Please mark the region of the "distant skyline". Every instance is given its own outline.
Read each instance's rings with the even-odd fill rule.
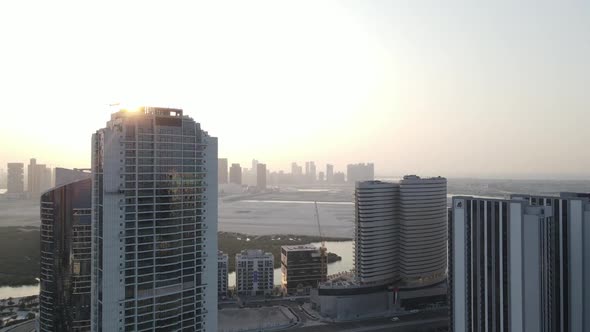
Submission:
[[[259,1],[161,3],[104,1],[94,4],[59,1],[8,2],[0,4],[0,42],[4,47],[0,59],[0,101],[3,113],[0,122],[0,167],[6,169],[6,162],[27,162],[33,157],[43,164],[65,167],[90,167],[90,135],[110,119],[111,103],[181,108],[213,136],[219,137],[219,155],[248,168],[253,158],[267,164],[268,169],[289,171],[291,162],[315,161],[319,172],[328,163],[335,164],[335,171],[344,171],[347,163],[374,162],[376,176],[398,176],[410,173],[445,177],[590,179],[590,154],[588,150],[590,115],[590,42],[590,3],[581,1],[552,3],[499,1],[484,4],[467,1],[432,1],[414,2],[329,0],[289,2]]]

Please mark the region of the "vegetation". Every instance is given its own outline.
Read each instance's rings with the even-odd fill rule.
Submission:
[[[271,252],[274,256],[274,265],[276,269],[280,267],[281,252],[280,249],[282,245],[294,245],[307,244],[315,242],[320,242],[320,238],[312,236],[286,235],[272,235],[256,236],[238,233],[218,232],[218,249],[229,255],[228,268],[229,272],[235,271],[235,255],[241,251],[247,249],[260,249],[266,252]],[[328,263],[334,262],[343,259],[334,253],[328,253]],[[325,238],[326,241],[348,241],[351,239],[345,238]]]
[[[0,268],[0,286],[11,286],[32,285],[36,284],[40,269],[40,232],[38,227],[2,227],[0,233]]]
[[[2,227],[0,233],[0,282],[0,286],[17,286],[37,284],[40,268],[40,232],[38,227]],[[260,249],[264,251],[273,253],[275,260],[275,267],[280,267],[280,246],[285,245],[307,244],[320,241],[319,237],[291,235],[255,236],[237,233],[219,232],[219,249],[229,255],[229,269],[231,273],[235,268],[235,255],[245,249]],[[334,262],[342,258],[333,253],[328,253],[328,262]],[[346,241],[351,240],[346,238],[325,238],[326,241]]]

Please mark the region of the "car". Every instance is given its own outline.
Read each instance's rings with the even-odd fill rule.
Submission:
[[[417,313],[420,311],[418,309],[414,309],[409,311],[411,312],[409,313],[414,313],[412,314]]]
[[[391,320],[393,322],[401,320],[398,318],[400,317],[392,317]]]

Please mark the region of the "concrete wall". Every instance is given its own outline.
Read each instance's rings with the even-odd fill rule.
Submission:
[[[385,291],[367,294],[340,296],[317,296],[317,290],[312,290],[312,301],[316,306],[319,305],[319,312],[323,317],[337,321],[344,321],[353,320],[370,317],[377,317],[394,314],[393,293]]]

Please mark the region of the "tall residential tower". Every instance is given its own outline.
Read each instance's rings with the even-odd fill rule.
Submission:
[[[449,299],[451,311],[451,328],[455,331],[586,331],[590,330],[590,290],[587,286],[590,282],[590,246],[585,244],[590,237],[590,194],[562,193],[559,197],[515,195],[510,199],[494,199],[465,196],[454,197],[452,217],[449,223]]]
[[[93,188],[92,199],[92,260],[93,264],[92,283],[92,331],[141,331],[166,330],[217,331],[217,139],[208,135],[199,124],[178,109],[143,107],[133,111],[122,110],[113,114],[106,127],[93,134],[92,167]]]
[[[421,178],[414,175],[405,176],[398,184],[378,181],[357,182],[355,193],[355,270],[359,282],[366,284],[381,284],[399,282],[408,286],[428,285],[443,281],[445,277],[447,263],[446,254],[447,215],[446,200],[446,178]]]
[[[91,197],[92,185],[90,174],[86,174],[87,179],[80,180],[59,186],[48,191],[41,196],[41,242],[40,297],[39,330],[43,332],[74,331],[90,331],[91,305]]]

